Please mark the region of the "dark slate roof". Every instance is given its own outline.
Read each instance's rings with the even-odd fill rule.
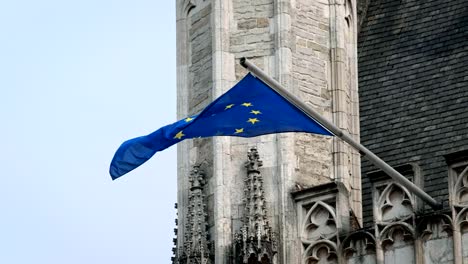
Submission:
[[[444,206],[448,207],[448,166],[443,156],[461,151],[468,150],[468,0],[371,0],[367,10],[367,14],[360,31],[358,47],[359,63],[359,88],[362,143],[388,163],[395,167],[411,163],[420,167],[424,183],[424,190],[435,198],[445,200]],[[363,157],[363,200],[365,223],[372,222],[372,208],[370,193],[370,182],[367,175],[375,169]]]

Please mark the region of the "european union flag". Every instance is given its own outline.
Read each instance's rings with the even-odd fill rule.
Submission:
[[[305,132],[326,135],[332,135],[331,133],[261,81],[249,73],[237,84],[206,107],[200,114],[188,117],[159,129],[148,135],[132,139],[123,143],[116,152],[110,166],[110,173],[113,179],[117,178],[138,167],[152,157],[156,152],[161,151],[185,139],[218,136],[253,137],[266,134],[286,132]]]

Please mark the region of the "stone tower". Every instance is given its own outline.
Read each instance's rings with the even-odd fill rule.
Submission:
[[[362,224],[360,181],[360,156],[341,142],[330,137],[300,133],[283,133],[250,138],[220,137],[184,141],[178,145],[178,226],[193,225],[193,207],[205,208],[207,235],[203,235],[203,244],[212,245],[208,253],[190,251],[193,256],[210,256],[202,263],[278,263],[287,264],[335,261],[341,235]],[[355,138],[359,140],[356,52],[357,27],[356,0],[177,0],[177,39],[178,117],[182,118],[197,113],[241,79],[247,72],[238,64],[241,57],[248,58],[304,101]],[[183,248],[197,239],[192,228],[178,228],[177,256],[186,256]],[[193,177],[189,177],[193,166],[204,172],[203,188],[194,186]],[[185,257],[175,261],[179,263],[195,263]],[[194,190],[199,197],[194,203]],[[198,222],[196,226],[206,226]]]

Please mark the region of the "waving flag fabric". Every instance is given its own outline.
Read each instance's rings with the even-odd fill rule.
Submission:
[[[249,73],[238,83],[228,91],[210,104],[198,115],[190,116],[169,125],[163,127],[148,135],[128,140],[121,145],[116,152],[110,166],[110,173],[113,179],[117,178],[136,168],[148,160],[156,153],[186,139],[219,136],[253,137],[266,134],[286,132],[305,132],[326,135],[333,135],[328,131],[262,82]]]

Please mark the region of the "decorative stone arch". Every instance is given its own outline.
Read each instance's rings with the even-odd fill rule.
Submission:
[[[294,261],[284,263],[300,263],[304,264],[317,263],[338,263],[341,257],[337,250],[340,243],[340,239],[339,234],[345,234],[349,232],[349,216],[350,214],[348,200],[349,195],[342,183],[331,182],[323,185],[319,185],[311,188],[293,193],[294,198],[297,203],[298,221],[297,226],[298,242],[302,249],[300,255],[296,255]]]
[[[374,236],[370,233],[365,231],[359,231],[354,233],[353,233],[346,237],[339,246],[339,250],[343,263],[347,263],[349,259],[355,257],[360,259],[364,261],[363,263],[376,263],[376,240]]]
[[[354,16],[355,8],[351,0],[345,0],[344,4],[345,6],[345,14],[344,18],[347,23],[348,27],[351,27],[352,23],[354,23],[355,18]]]
[[[381,192],[376,204],[375,210],[377,211],[376,216],[376,220],[381,223],[387,224],[396,221],[403,221],[408,219],[413,216],[414,208],[414,199],[410,192],[404,187],[397,183],[391,183]]]
[[[338,263],[337,245],[333,242],[328,240],[320,240],[315,242],[314,242],[308,246],[304,252],[302,263],[303,264],[334,263]]]
[[[424,263],[453,263],[454,259],[454,251],[453,236],[454,232],[452,219],[448,215],[442,214],[432,215],[421,218],[416,226],[416,233],[418,246],[416,248],[416,253],[420,258],[424,259]]]
[[[301,231],[301,239],[303,243],[310,244],[317,240],[324,239],[332,239],[337,236],[336,215],[334,209],[329,205],[321,201],[317,201],[308,211],[304,220]]]
[[[458,174],[453,189],[453,201],[455,205],[464,205],[464,206],[468,205],[468,166],[466,166],[459,175]]]
[[[468,246],[468,150],[458,152],[452,153],[445,155],[445,157],[448,167],[449,203],[452,212],[453,226],[453,241],[454,263],[461,264],[468,255],[467,251],[463,249]]]
[[[388,246],[394,244],[397,240],[397,238],[403,238],[404,243],[405,242],[412,241],[413,243],[416,238],[416,235],[414,230],[411,225],[403,222],[400,222],[396,223],[390,224],[383,228],[383,229],[380,233],[380,242],[383,249],[385,250],[386,246]]]
[[[444,231],[448,235],[452,235],[453,231],[453,222],[450,216],[443,214],[439,214],[437,215],[433,215],[422,218],[416,226],[416,237],[424,241],[426,241],[435,238],[440,237]]]
[[[196,7],[196,1],[198,0],[179,0],[178,2],[182,3],[181,4],[177,6],[180,8],[177,8],[177,14],[178,18],[187,17],[190,11],[195,7]]]
[[[460,231],[467,230],[468,230],[468,208],[463,208],[457,215],[454,222],[455,227],[458,227]]]

